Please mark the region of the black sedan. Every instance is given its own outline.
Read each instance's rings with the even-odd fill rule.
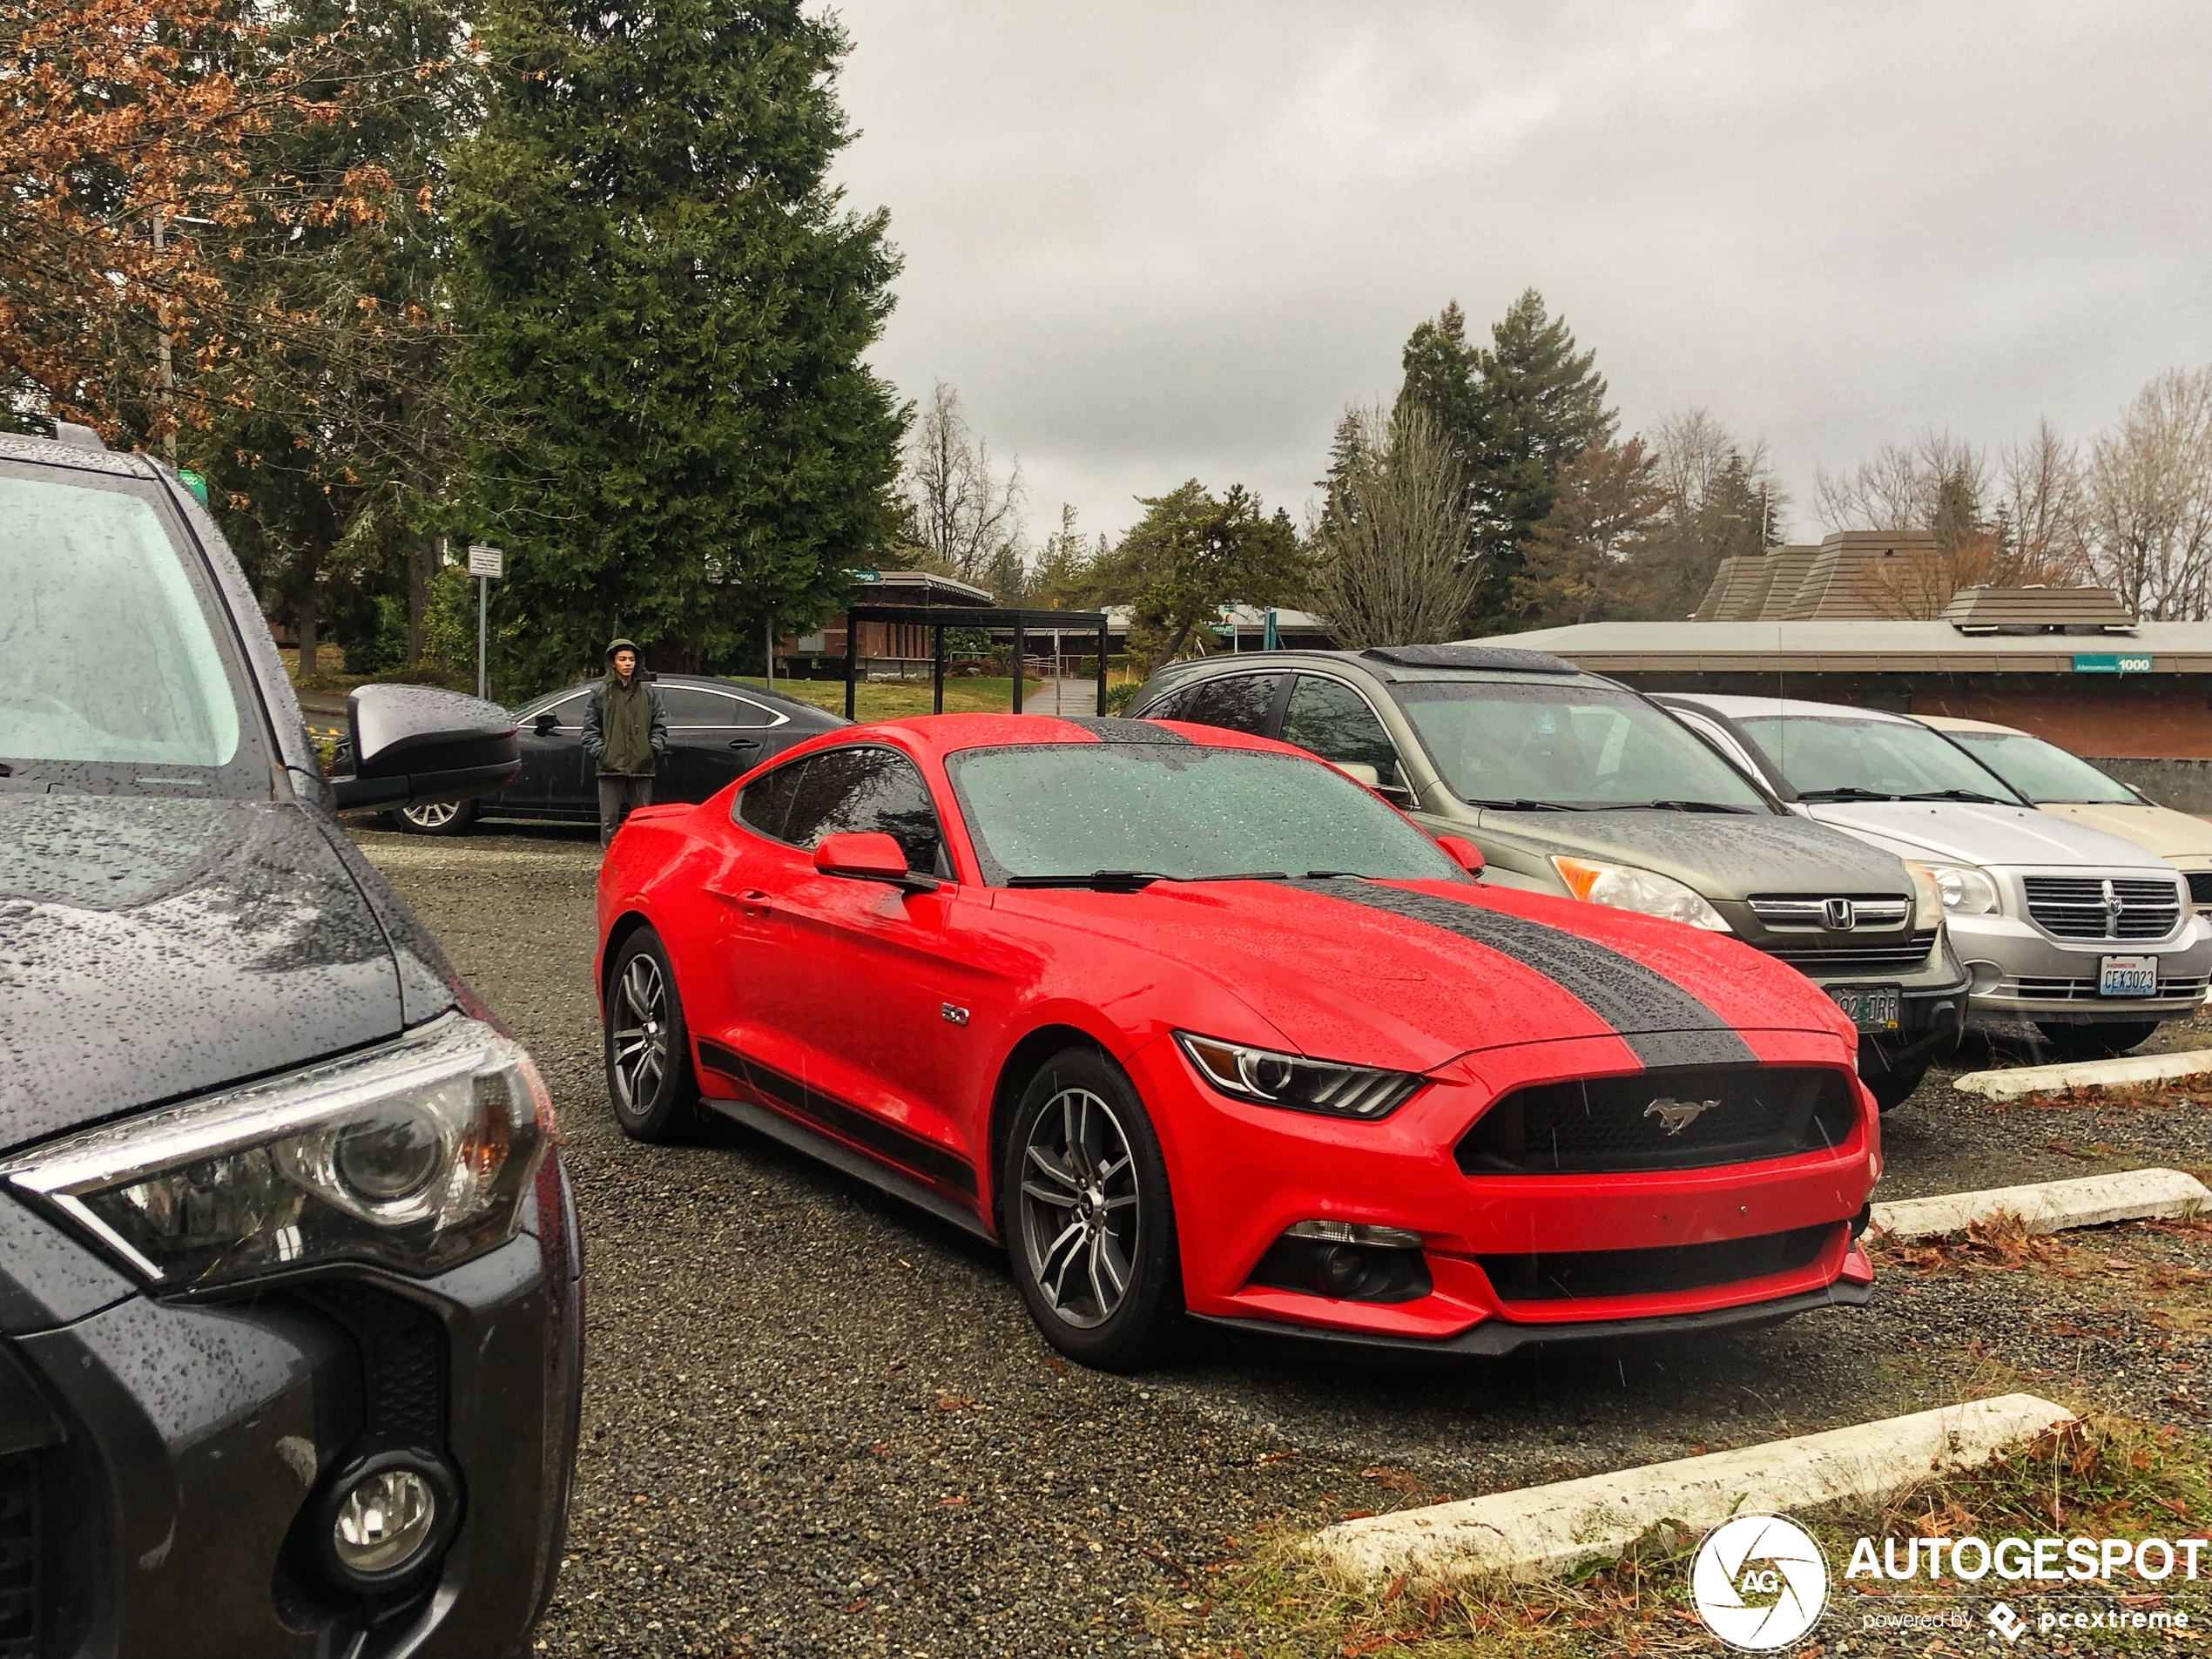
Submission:
[[[665,704],[669,742],[654,784],[656,802],[701,802],[765,759],[814,734],[847,724],[841,717],[794,698],[754,686],[713,678],[666,674],[654,677]],[[388,815],[394,827],[424,834],[459,834],[481,817],[597,824],[598,814],[596,774],[581,745],[583,724],[593,682],[584,682],[543,696],[516,711],[523,765],[515,781],[499,792],[469,800],[417,803]]]
[[[336,821],[340,807],[394,807],[503,785],[519,765],[514,718],[496,705],[427,687],[369,686],[352,700],[350,775],[326,780],[254,597],[212,519],[169,471],[143,455],[108,454],[87,431],[74,443],[0,435],[0,585],[36,627],[0,664],[0,1654],[125,1659],[491,1656],[523,1652],[560,1565],[580,1395],[581,1249],[544,1084],[524,1049],[491,1020]]]

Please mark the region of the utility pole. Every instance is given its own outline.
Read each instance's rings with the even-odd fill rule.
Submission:
[[[166,312],[165,296],[158,304],[158,374],[168,428],[162,436],[165,458],[173,471],[177,464],[176,421],[172,341]],[[157,210],[152,223],[152,249],[158,256],[165,249],[165,213]]]

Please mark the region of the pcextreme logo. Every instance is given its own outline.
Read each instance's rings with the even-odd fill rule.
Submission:
[[[1726,1645],[1743,1651],[1765,1652],[1784,1649],[1802,1638],[1819,1620],[1827,1599],[1828,1568],[1817,1542],[1800,1527],[1778,1514],[1745,1514],[1730,1518],[1705,1536],[1693,1561],[1689,1584],[1693,1604],[1710,1629]]]

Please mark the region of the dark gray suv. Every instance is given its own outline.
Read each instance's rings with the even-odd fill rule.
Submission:
[[[433,943],[338,827],[334,809],[464,797],[510,779],[520,763],[514,718],[492,705],[421,687],[368,687],[353,702],[351,776],[325,779],[255,600],[211,518],[168,469],[80,442],[0,437],[0,1655],[8,1659],[398,1659],[399,1656],[487,1659],[524,1651],[560,1562],[581,1385],[581,1246],[543,1085],[528,1055],[476,1005]]]
[[[1159,670],[1130,703],[1130,716],[1216,725],[1282,739],[1339,765],[1436,833],[1465,835],[1483,851],[1487,880],[1625,907],[1732,934],[1797,968],[1828,990],[1860,1026],[1860,1073],[1885,1109],[1909,1096],[1929,1065],[1955,1047],[1964,1019],[1966,980],[1946,940],[1940,895],[1927,873],[1861,841],[1795,815],[1664,710],[1634,691],[1542,652],[1483,645],[1440,645],[1212,658]]]

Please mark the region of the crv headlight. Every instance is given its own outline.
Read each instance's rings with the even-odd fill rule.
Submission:
[[[1425,1079],[1414,1074],[1321,1061],[1177,1031],[1177,1039],[1206,1082],[1226,1095],[1269,1105],[1327,1115],[1369,1120],[1386,1116],[1420,1088]]]
[[[1578,899],[1661,917],[1711,931],[1730,931],[1729,925],[1703,896],[1677,880],[1635,867],[1598,862],[1555,854],[1551,860],[1571,892]]]
[[[523,1049],[482,1022],[455,1014],[377,1049],[102,1128],[44,1147],[4,1172],[12,1184],[60,1207],[148,1278],[168,1285],[204,1285],[327,1260],[362,1260],[421,1275],[441,1270],[509,1237],[551,1134],[550,1101]]]
[[[1997,914],[2001,908],[1996,885],[1984,871],[1974,867],[1936,864],[1928,867],[1939,890],[1946,912],[1951,914]]]

